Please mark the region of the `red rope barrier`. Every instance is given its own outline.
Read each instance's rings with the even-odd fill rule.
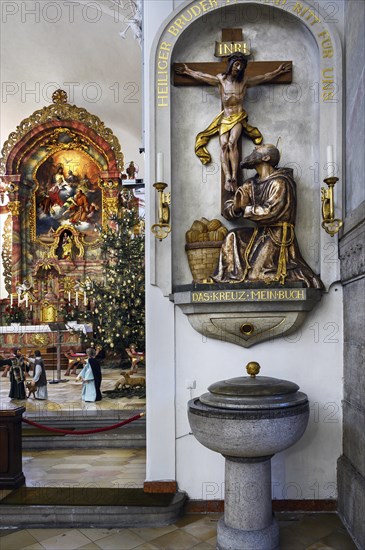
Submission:
[[[84,435],[102,432],[111,430],[123,426],[136,420],[144,416],[145,413],[140,413],[130,418],[118,423],[111,426],[88,430],[70,430],[60,429],[48,427],[38,423],[22,417],[23,422],[32,426],[52,432],[73,435]]]

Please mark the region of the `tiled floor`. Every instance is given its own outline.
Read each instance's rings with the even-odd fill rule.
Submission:
[[[146,458],[145,449],[132,449],[79,449],[77,452],[70,450],[23,451],[23,472],[26,477],[26,487],[79,487],[142,488],[145,480],[145,468]]]
[[[173,525],[159,528],[108,529],[30,529],[9,533],[5,531],[0,531],[0,550],[91,550],[95,549],[110,550],[211,550],[216,548],[216,531],[219,515],[196,515],[186,515]],[[280,530],[280,550],[357,550],[339,520],[335,514],[277,514]]]
[[[102,401],[94,403],[84,403],[81,399],[81,391],[82,383],[75,380],[76,376],[66,376],[62,375],[62,378],[69,381],[56,384],[48,384],[48,395],[49,399],[46,401],[41,401],[30,398],[23,401],[12,400],[8,397],[10,384],[9,377],[5,378],[0,376],[0,404],[10,402],[26,406],[27,412],[41,414],[48,411],[53,412],[63,411],[90,410],[131,410],[143,408],[145,405],[145,399],[135,398],[127,399],[129,398],[112,399],[104,396]],[[116,381],[120,376],[121,370],[117,369],[103,369],[102,370],[103,379],[101,389],[102,392],[113,389]],[[49,370],[47,373],[48,381],[52,380],[52,376]]]
[[[196,514],[185,516],[173,525],[161,528],[118,529],[31,529],[16,531],[0,530],[0,550],[90,550],[94,549],[113,550],[210,550],[216,548],[216,528],[219,515],[201,515]],[[85,486],[95,482],[96,473],[99,487],[142,487],[145,477],[145,451],[141,449],[91,449],[87,450],[81,449],[75,453],[69,450],[31,451],[23,451],[24,471],[28,486]],[[280,550],[357,550],[336,514],[277,514],[280,528]],[[71,376],[68,382],[48,386],[49,400],[43,403],[30,398],[23,403],[31,414],[61,411],[63,415],[68,412],[88,409],[105,410],[131,410],[144,408],[145,400],[123,398],[115,400],[105,398],[98,404],[86,404],[81,401],[81,384],[75,382],[75,378]],[[103,370],[103,380],[102,391],[113,388],[120,370]],[[9,380],[0,377],[0,403],[8,403]]]

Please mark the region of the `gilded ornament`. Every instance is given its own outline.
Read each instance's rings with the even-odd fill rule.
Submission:
[[[119,141],[110,128],[106,127],[104,123],[95,115],[90,114],[86,109],[69,104],[62,99],[64,93],[67,99],[67,94],[61,90],[57,91],[56,100],[53,104],[36,111],[29,117],[23,120],[18,126],[15,131],[10,134],[1,151],[0,168],[0,172],[6,173],[6,163],[10,153],[19,140],[39,125],[53,120],[77,121],[92,129],[103,139],[109,144],[114,153],[116,160],[117,170],[122,172],[124,168],[124,158]]]
[[[76,149],[86,151],[88,151],[90,147],[90,142],[84,137],[72,131],[67,128],[56,128],[47,138],[39,143],[37,147],[44,147],[53,154],[54,153],[60,150],[70,150]],[[67,142],[63,142],[59,140],[60,136],[66,134],[71,140]]]
[[[340,230],[343,225],[343,220],[335,218],[334,193],[334,187],[338,180],[338,177],[331,176],[324,179],[324,182],[327,184],[328,188],[326,189],[322,187],[321,190],[322,212],[322,228],[329,234],[333,237]]]
[[[19,216],[20,212],[20,201],[18,201],[8,202],[7,206],[11,213],[13,217],[18,216]]]
[[[7,192],[11,193],[15,193],[19,191],[19,185],[16,183],[10,182],[12,183],[7,184],[6,187]]]
[[[4,227],[2,238],[2,250],[1,254],[2,258],[4,274],[4,279],[5,287],[8,293],[12,292],[11,291],[12,275],[12,218],[9,214],[5,222]]]
[[[59,227],[55,233],[53,243],[49,251],[49,258],[70,259],[72,260],[74,255],[78,258],[84,257],[85,251],[84,246],[79,233],[71,224],[64,224]],[[57,251],[60,247],[62,248],[61,257]],[[67,235],[68,239],[64,239],[65,235]]]
[[[31,345],[42,348],[47,347],[49,346],[50,342],[49,336],[47,334],[43,333],[37,333],[31,335],[30,340]]]
[[[64,291],[67,292],[71,292],[73,291],[75,287],[75,280],[69,277],[65,277],[63,280]]]
[[[118,214],[118,198],[116,197],[105,197],[103,203],[104,209],[105,215],[106,213],[106,218],[109,218]]]
[[[252,361],[253,362],[249,362],[246,366],[246,370],[248,374],[249,374],[251,378],[255,378],[258,373],[259,375],[260,370],[260,366],[259,363]]]
[[[44,323],[56,322],[58,314],[57,309],[55,306],[47,301],[44,301],[44,302],[41,309],[41,322]]]
[[[60,89],[57,89],[52,95],[52,100],[54,104],[64,104],[68,103],[68,99],[67,94],[64,90]]]
[[[100,180],[99,184],[101,188],[109,189],[109,190],[118,188],[119,184],[119,181],[117,180],[107,179],[109,180],[103,180],[101,177]]]

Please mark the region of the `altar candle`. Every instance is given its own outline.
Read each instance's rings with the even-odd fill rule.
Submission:
[[[84,293],[84,306],[87,306],[87,295],[85,290]]]
[[[327,148],[327,177],[331,177],[334,176],[334,164],[333,147],[332,145],[328,145]]]
[[[76,291],[76,303],[75,301],[77,307],[78,305],[78,291]]]
[[[69,304],[71,300],[71,293],[72,292],[68,291],[68,300]]]
[[[163,153],[157,153],[157,175],[156,173],[157,178],[157,182],[163,182],[164,174],[164,157]]]
[[[26,308],[28,308],[28,304],[29,298],[27,293],[26,292],[25,298],[25,302]]]
[[[13,296],[14,295],[10,294],[10,306],[12,309],[13,305]]]

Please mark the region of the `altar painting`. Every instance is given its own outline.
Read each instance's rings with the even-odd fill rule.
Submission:
[[[38,168],[34,176],[36,184],[35,201],[36,217],[36,239],[43,244],[49,244],[54,241],[55,233],[64,226],[74,228],[82,234],[84,243],[92,244],[98,237],[97,226],[102,224],[102,192],[99,186],[100,176],[100,169],[96,162],[87,154],[82,151],[74,150],[56,152],[47,158]]]

